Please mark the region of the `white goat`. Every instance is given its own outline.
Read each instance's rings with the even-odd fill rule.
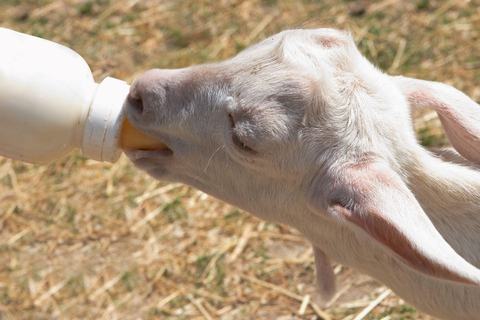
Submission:
[[[424,312],[446,319],[480,319],[480,172],[477,166],[480,162],[480,107],[466,96],[452,87],[443,84],[385,75],[361,56],[349,34],[331,29],[286,31],[265,40],[227,61],[176,70],[151,70],[138,77],[133,83],[126,108],[127,116],[137,128],[164,141],[167,147],[161,150],[128,150],[127,154],[137,166],[158,179],[185,183],[265,219],[290,225],[301,231],[313,244],[319,289],[327,299],[335,292],[335,281],[328,257],[367,274],[391,287],[397,294]],[[450,142],[461,155],[448,151],[432,154],[417,144],[409,113],[412,107],[430,107],[438,112]],[[456,164],[446,158],[458,160]]]

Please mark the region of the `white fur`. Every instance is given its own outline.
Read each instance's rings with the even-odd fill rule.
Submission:
[[[162,140],[174,152],[130,150],[126,153],[137,166],[158,179],[183,182],[248,211],[261,218],[294,226],[308,238],[314,245],[319,286],[325,296],[333,295],[334,281],[328,257],[367,274],[391,287],[397,294],[421,310],[444,319],[480,319],[480,172],[474,163],[480,164],[480,107],[460,92],[446,85],[385,75],[362,57],[348,34],[331,29],[285,31],[265,40],[227,61],[177,70],[151,70],[138,77],[131,88],[131,97],[138,102],[126,105],[127,117],[138,128]],[[452,144],[461,153],[437,152],[446,159],[428,152],[417,143],[410,119],[410,107],[431,107],[439,111]],[[447,158],[459,160],[450,163]]]

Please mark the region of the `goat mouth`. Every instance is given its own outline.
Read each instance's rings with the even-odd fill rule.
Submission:
[[[155,137],[150,136],[134,126],[128,119],[124,119],[120,139],[122,148],[125,153],[132,161],[136,161],[140,159],[150,159],[154,160],[171,158],[173,155],[172,149],[168,147],[166,143]]]
[[[145,133],[136,127],[126,118],[125,118],[123,122],[120,137],[120,141],[122,149],[127,149],[150,150],[167,150],[167,149],[171,151],[165,143],[157,138],[149,135]]]

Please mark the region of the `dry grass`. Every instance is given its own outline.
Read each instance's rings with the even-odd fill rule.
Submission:
[[[0,158],[0,310],[3,319],[318,319],[361,319],[360,312],[369,306],[364,319],[433,319],[416,311],[376,282],[347,268],[336,266],[340,290],[336,300],[328,305],[322,304],[316,293],[312,252],[307,242],[294,229],[262,221],[193,189],[180,185],[167,185],[155,181],[134,169],[125,158],[112,165],[89,161],[75,153],[49,166],[37,166]],[[480,1],[399,0],[370,1],[204,0],[172,0],[158,1],[118,0],[42,0],[36,1],[2,0],[0,4],[0,25],[53,40],[69,46],[85,57],[98,81],[108,75],[131,81],[141,71],[154,67],[173,68],[230,57],[246,46],[280,30],[293,27],[333,26],[352,30],[362,52],[381,67],[391,73],[442,81],[454,85],[478,101],[480,97]],[[429,112],[420,112],[415,123],[423,143],[437,146],[446,143],[437,118]]]

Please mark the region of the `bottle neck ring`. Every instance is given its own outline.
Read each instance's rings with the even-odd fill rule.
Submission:
[[[88,115],[86,120],[82,143],[82,152],[85,157],[99,161],[116,162],[121,154],[120,137],[122,124],[124,116],[123,111],[123,105],[129,91],[129,85],[123,81],[110,77],[106,77],[98,86],[93,96]]]

